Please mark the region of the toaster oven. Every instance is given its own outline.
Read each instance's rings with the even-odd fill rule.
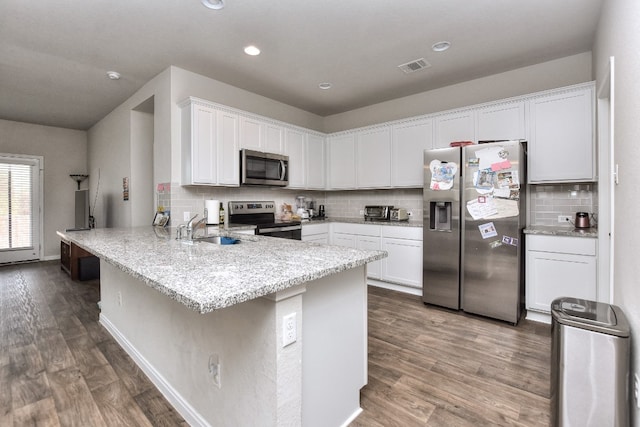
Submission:
[[[391,211],[393,208],[393,206],[388,206],[378,205],[376,206],[365,206],[364,211],[364,218],[366,222],[366,220],[373,221],[386,221],[390,220]]]

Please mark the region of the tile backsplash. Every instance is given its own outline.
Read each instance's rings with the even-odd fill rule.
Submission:
[[[421,222],[423,211],[423,194],[421,188],[411,189],[376,190],[322,191],[306,191],[260,187],[214,187],[182,186],[173,182],[164,196],[162,203],[171,208],[172,226],[183,222],[184,212],[204,214],[204,201],[208,199],[217,199],[224,203],[226,209],[228,201],[251,200],[274,200],[279,211],[283,203],[291,204],[295,210],[296,196],[304,196],[314,200],[316,207],[323,204],[327,217],[361,218],[364,205],[391,205],[404,208],[412,213],[411,220]],[[578,184],[530,185],[530,225],[541,225],[559,226],[558,219],[559,214],[569,216],[573,219],[578,211],[592,212],[597,221],[598,204],[597,183]],[[166,200],[169,194],[171,200]]]
[[[576,212],[582,211],[594,214],[593,218],[597,221],[598,205],[598,201],[597,184],[591,183],[584,184],[530,185],[530,219],[531,225],[539,225],[558,226],[563,224],[558,223],[558,216],[563,215],[570,216],[573,220]]]
[[[184,212],[188,212],[202,216],[204,212],[205,200],[213,199],[222,202],[226,210],[229,201],[275,201],[278,213],[283,203],[290,204],[295,211],[296,197],[301,196],[312,199],[317,207],[322,204],[326,205],[325,191],[292,190],[286,189],[263,187],[215,187],[193,186],[182,186],[173,182],[171,202],[173,225],[182,224],[184,217]]]
[[[420,188],[416,189],[376,190],[362,190],[330,192],[326,192],[326,207],[327,215],[336,217],[355,218],[363,218],[361,211],[366,205],[392,205],[395,207],[405,208],[412,213],[410,220],[422,221],[423,197],[423,190]]]
[[[391,205],[405,208],[412,213],[411,220],[422,221],[422,189],[375,190],[335,191],[328,192],[322,191],[307,191],[260,187],[213,187],[181,186],[177,183],[171,183],[171,201],[163,203],[171,206],[172,225],[184,223],[184,212],[203,214],[204,210],[204,201],[208,199],[217,199],[224,203],[225,210],[229,201],[252,200],[274,200],[279,211],[283,203],[291,204],[294,209],[297,195],[313,199],[317,209],[319,205],[325,205],[325,213],[329,217],[362,218],[361,210],[367,205]]]

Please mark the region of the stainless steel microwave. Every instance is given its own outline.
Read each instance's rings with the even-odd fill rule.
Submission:
[[[288,186],[288,181],[289,160],[288,156],[245,149],[240,150],[240,181],[241,185]]]

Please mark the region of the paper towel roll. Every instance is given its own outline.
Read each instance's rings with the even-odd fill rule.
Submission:
[[[207,211],[207,224],[219,224],[220,216],[220,200],[205,200],[205,208]]]

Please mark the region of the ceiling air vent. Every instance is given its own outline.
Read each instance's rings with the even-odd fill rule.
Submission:
[[[397,66],[405,73],[412,73],[422,69],[432,67],[424,58],[420,58],[404,64]]]

